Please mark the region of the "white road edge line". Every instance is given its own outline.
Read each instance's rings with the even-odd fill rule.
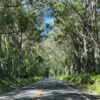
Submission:
[[[90,99],[80,93],[75,89],[71,87],[68,85],[66,85],[70,88],[83,97],[87,100],[91,100]]]

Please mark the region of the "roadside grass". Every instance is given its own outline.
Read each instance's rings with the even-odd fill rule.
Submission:
[[[0,79],[0,94],[3,93],[7,92],[8,91],[14,90],[14,89],[22,87],[30,84],[43,79],[43,77],[29,77],[27,78],[10,78]]]
[[[79,87],[87,90],[91,92],[94,92],[100,95],[100,75],[86,74],[79,74],[81,75],[77,75],[63,76],[59,77],[59,79],[64,81],[65,82],[72,84],[73,84]]]

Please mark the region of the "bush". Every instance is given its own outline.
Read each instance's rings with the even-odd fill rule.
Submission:
[[[82,88],[86,88],[85,89],[99,93],[100,93],[100,75],[86,74],[81,74],[79,75],[73,75],[60,77],[59,79],[71,84],[74,84]]]
[[[3,93],[16,88],[24,86],[30,84],[39,80],[42,80],[44,78],[42,77],[32,77],[22,78],[16,77],[18,78],[14,77],[12,78],[10,78],[0,79],[0,93]]]

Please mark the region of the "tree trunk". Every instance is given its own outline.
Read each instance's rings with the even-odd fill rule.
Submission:
[[[97,6],[97,0],[92,0],[91,3],[91,15],[92,13],[91,19],[92,31],[94,38],[94,39],[96,43],[94,47],[94,55],[95,65],[95,69],[96,73],[100,73],[100,63],[99,65],[100,61],[99,63],[100,57],[99,51],[100,53],[99,46],[99,39],[98,35],[97,26],[96,18],[97,14],[96,10]]]

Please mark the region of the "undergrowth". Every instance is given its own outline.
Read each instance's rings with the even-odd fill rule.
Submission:
[[[15,77],[11,78],[0,79],[0,93],[3,93],[14,89],[22,87],[37,81],[40,80],[44,79],[42,78],[44,77],[35,77],[21,78],[13,78]]]
[[[84,74],[85,75],[81,74],[79,75],[75,75],[63,76],[59,77],[59,79],[64,81],[65,82],[72,84],[73,84],[80,87],[88,90],[92,92],[96,92],[96,93],[100,94],[100,75]]]

